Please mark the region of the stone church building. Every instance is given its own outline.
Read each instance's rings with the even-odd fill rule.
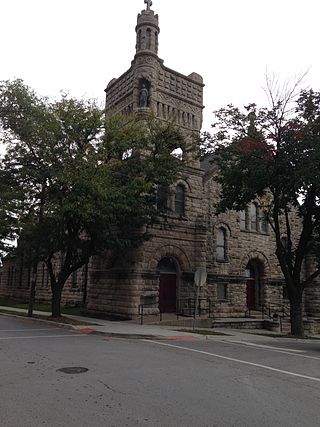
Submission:
[[[206,270],[206,282],[198,291],[200,309],[203,314],[213,313],[217,316],[244,316],[248,310],[260,310],[262,306],[272,305],[278,307],[287,302],[283,278],[276,258],[274,237],[256,204],[252,203],[245,211],[215,215],[214,203],[219,193],[214,166],[208,161],[201,162],[189,155],[186,167],[178,180],[168,193],[168,211],[150,230],[153,237],[123,259],[114,261],[101,257],[92,259],[89,265],[74,273],[65,286],[63,297],[64,302],[73,305],[85,304],[89,311],[131,318],[137,316],[142,306],[146,314],[177,312],[188,315],[192,312],[197,291],[195,285],[195,272],[200,269]],[[158,55],[158,40],[160,31],[158,17],[150,8],[151,2],[146,0],[147,8],[138,14],[136,29],[136,52],[129,69],[119,77],[111,80],[106,89],[106,115],[117,113],[142,115],[152,113],[161,120],[173,122],[182,130],[188,144],[193,143],[195,133],[199,134],[202,124],[203,96],[204,85],[202,77],[194,72],[186,76],[167,67]],[[23,266],[23,261],[8,257],[0,273],[0,297],[28,298],[30,282],[30,271]],[[36,297],[40,301],[49,301],[51,296],[48,277],[45,267],[41,265],[38,271]],[[310,289],[305,294],[305,310],[310,315],[320,316],[320,294]]]

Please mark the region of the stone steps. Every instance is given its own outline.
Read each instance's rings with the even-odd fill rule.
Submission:
[[[242,329],[268,329],[268,331],[273,324],[273,322],[272,321],[266,320],[249,318],[247,319],[242,319],[238,318],[240,319],[214,319],[212,322],[212,328],[219,328]]]
[[[156,324],[166,326],[188,327],[192,327],[195,322],[195,328],[217,328],[250,329],[272,329],[274,322],[266,319],[258,318],[260,319],[250,318],[229,318],[225,317],[221,318],[196,318],[194,323],[193,317],[175,318],[164,318],[160,322],[159,317],[151,319],[149,316],[146,316],[144,320],[144,324]],[[139,319],[135,319],[135,323],[138,323]]]

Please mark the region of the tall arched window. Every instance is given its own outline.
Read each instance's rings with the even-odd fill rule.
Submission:
[[[146,48],[150,50],[151,48],[151,29],[149,28],[147,28],[147,33],[146,31],[147,37],[147,44]]]
[[[184,215],[185,211],[185,190],[183,185],[179,184],[176,186],[175,197],[175,213],[181,216]]]
[[[223,228],[219,228],[217,232],[216,252],[217,256],[216,256],[218,261],[224,261],[226,258],[226,233],[224,229]]]
[[[261,219],[261,232],[263,233],[267,233],[268,231],[268,216],[267,212],[263,212]]]
[[[246,210],[242,210],[241,212],[240,210],[240,229],[242,230],[246,230],[247,228],[247,212]]]
[[[250,206],[250,230],[253,231],[258,231],[258,227],[259,223],[258,218],[258,212],[257,205],[253,203],[251,203]]]
[[[167,211],[168,207],[168,189],[165,185],[159,184],[157,187],[156,198],[157,204],[157,208],[162,211]]]

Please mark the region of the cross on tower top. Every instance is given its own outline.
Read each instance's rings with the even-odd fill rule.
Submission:
[[[150,8],[152,5],[152,0],[144,0],[144,3],[147,4],[147,9],[145,10],[150,10]]]

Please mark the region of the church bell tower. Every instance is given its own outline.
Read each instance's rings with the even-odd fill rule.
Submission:
[[[135,114],[142,115],[152,114],[160,120],[172,122],[179,127],[187,139],[194,140],[194,135],[200,132],[202,123],[203,97],[203,80],[201,76],[194,72],[187,76],[166,67],[163,60],[158,57],[158,40],[160,31],[158,15],[151,8],[152,0],[144,0],[146,7],[137,15],[136,34],[136,51],[130,68],[118,78],[112,79],[105,90],[106,94],[106,115],[109,116],[116,113],[127,115]]]

